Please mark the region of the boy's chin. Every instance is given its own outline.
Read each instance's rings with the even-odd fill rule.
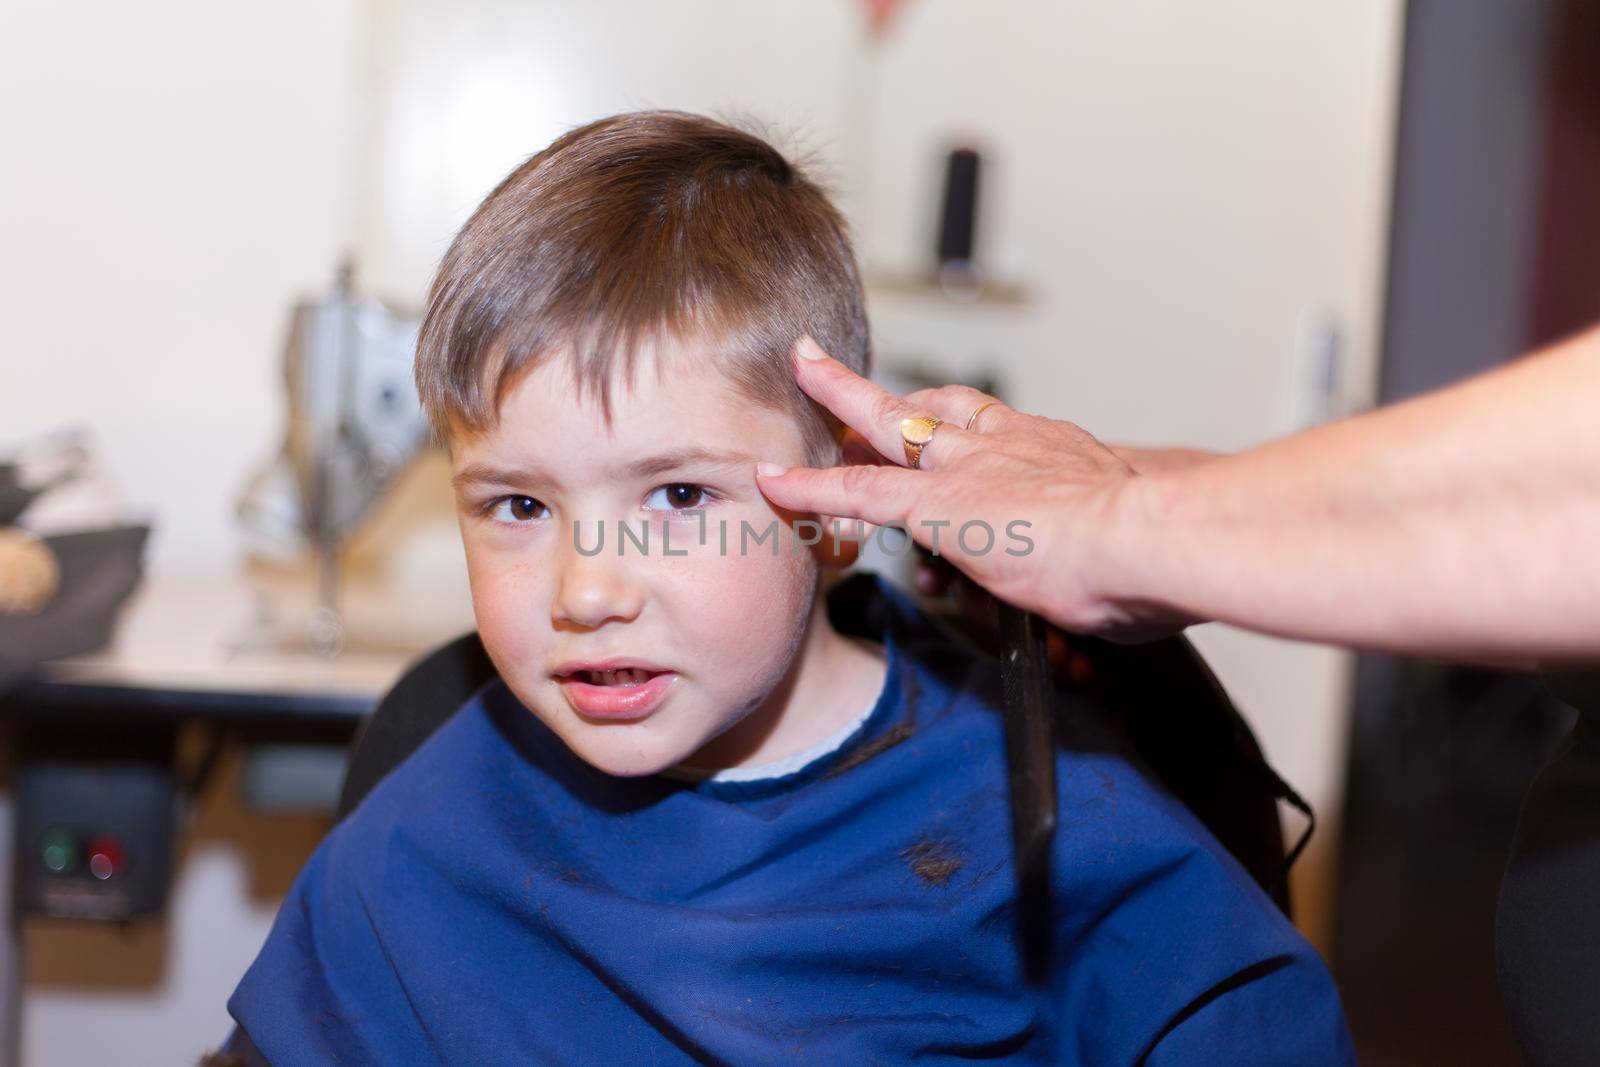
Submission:
[[[681,752],[678,747],[665,747],[658,751],[650,750],[644,751],[602,739],[584,739],[576,745],[569,740],[569,748],[582,760],[601,772],[614,777],[636,778],[657,774],[681,763],[693,753],[695,747],[686,745]]]
[[[679,760],[646,760],[642,761],[637,758],[623,759],[592,758],[581,756],[591,765],[601,772],[614,777],[627,778],[645,777],[657,774],[675,765]]]

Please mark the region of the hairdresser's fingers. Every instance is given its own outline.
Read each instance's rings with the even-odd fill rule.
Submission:
[[[905,448],[901,434],[902,419],[929,414],[854,372],[829,356],[810,337],[804,337],[795,345],[793,362],[797,380],[802,390],[862,436],[880,454],[898,463],[905,463]],[[947,424],[939,427],[936,434],[925,446],[919,459],[919,468],[935,470],[971,449],[970,438],[960,427]]]
[[[904,398],[909,404],[931,413],[953,425],[979,434],[1004,430],[1009,416],[1017,414],[990,395],[969,386],[955,384],[934,388],[917,390]]]
[[[880,466],[861,465],[825,468],[782,468],[770,463],[759,463],[756,470],[758,488],[773,504],[790,511],[864,520],[870,524],[907,523],[909,515],[927,493],[927,473],[888,465]]]

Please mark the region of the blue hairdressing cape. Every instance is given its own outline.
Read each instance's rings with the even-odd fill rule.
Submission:
[[[483,689],[329,835],[298,878],[261,952],[228,1004],[240,1027],[233,1044],[277,1064],[816,1064],[835,1065],[989,1061],[1050,1064],[1345,1064],[1353,1058],[1335,987],[1315,953],[1206,829],[1122,753],[1102,710],[1082,698],[1061,697],[1060,828],[1053,846],[1051,967],[1044,983],[1025,982],[1019,957],[997,666],[943,635],[903,594],[879,580],[876,623],[851,627],[884,640],[888,681],[867,721],[843,748],[786,777],[743,783],[610,778],[574,757],[498,680]]]

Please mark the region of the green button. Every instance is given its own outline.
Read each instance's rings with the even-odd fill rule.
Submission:
[[[57,874],[70,873],[78,864],[78,846],[75,837],[66,831],[54,830],[46,833],[43,839],[42,850],[42,859],[46,869]]]

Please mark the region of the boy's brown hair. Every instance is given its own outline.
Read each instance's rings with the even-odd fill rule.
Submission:
[[[560,349],[570,352],[577,388],[595,396],[609,421],[612,374],[633,384],[639,350],[664,340],[699,342],[714,351],[735,387],[753,402],[795,413],[812,463],[835,461],[838,422],[798,390],[788,366],[788,354],[796,338],[808,333],[835,357],[862,374],[869,368],[869,339],[859,276],[843,219],[816,183],[762,138],[717,121],[681,112],[654,111],[614,115],[571,131],[512,171],[483,202],[451,243],[434,280],[418,343],[415,376],[422,401],[440,437],[481,432],[496,423],[501,400],[520,375]]]

